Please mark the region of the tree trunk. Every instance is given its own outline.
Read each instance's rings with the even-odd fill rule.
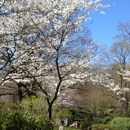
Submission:
[[[125,112],[128,117],[129,115],[129,93],[126,93],[126,97],[124,98],[126,98],[125,107]]]
[[[122,89],[123,85],[123,77],[124,76],[120,75],[120,86]]]
[[[48,114],[49,120],[52,120],[52,104],[51,102],[48,106]]]
[[[129,115],[129,104],[127,100],[126,102],[125,111],[127,115],[128,117]]]
[[[20,83],[16,84],[18,85],[18,100],[21,102],[23,98],[23,92],[22,94],[21,84]]]

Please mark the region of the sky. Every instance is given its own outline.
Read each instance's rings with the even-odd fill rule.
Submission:
[[[100,43],[106,44],[108,48],[109,47],[115,42],[114,35],[115,37],[118,33],[117,26],[119,23],[120,22],[126,22],[130,21],[130,0],[103,0],[102,3],[104,4],[108,4],[112,5],[108,8],[102,9],[100,9],[106,13],[104,14],[102,14],[98,12],[93,12],[95,13],[91,14],[91,21],[93,21],[92,23],[88,25],[91,31],[91,33],[94,39]]]

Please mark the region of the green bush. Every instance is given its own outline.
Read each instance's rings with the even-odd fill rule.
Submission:
[[[4,115],[2,122],[0,119],[1,123],[1,127],[0,129],[3,130],[53,130],[53,126],[51,122],[43,116],[36,116],[27,114],[17,113],[12,113],[14,114],[9,114],[5,116]]]
[[[45,115],[46,111],[46,105],[42,96],[38,95],[39,96],[33,96],[29,98],[25,99],[21,102],[17,104],[12,103],[8,104],[0,104],[0,130],[53,130],[53,126],[51,122],[44,116],[40,116],[42,115]]]
[[[117,130],[130,130],[130,118],[120,117],[116,117],[111,121],[110,122],[111,127],[112,126],[115,126],[119,129]]]
[[[0,112],[3,113],[10,112],[8,113],[20,112],[18,111],[25,113],[32,113],[37,115],[46,114],[47,112],[47,104],[44,97],[40,95],[36,95],[38,96],[32,96],[24,99],[19,103],[15,104],[17,103],[2,104],[0,104]]]
[[[107,117],[101,118],[97,117],[93,118],[93,122],[96,124],[106,124],[113,119],[109,116],[105,116]]]
[[[78,109],[70,109],[70,112],[71,110],[73,117],[72,115],[72,120],[82,121],[85,120],[90,120],[91,122],[92,118],[92,114],[87,108],[83,107],[79,107]]]
[[[18,104],[12,103],[8,103],[10,104],[1,104],[0,107],[1,107],[0,110],[1,113],[8,113],[6,112],[12,113],[16,112],[20,109],[19,108]]]
[[[0,130],[2,130],[3,118],[1,113],[0,116]]]
[[[80,121],[80,126],[81,130],[87,130],[89,126],[90,128],[92,125],[92,123],[88,121],[82,121],[81,123]]]
[[[20,130],[24,129],[24,126],[27,126],[27,122],[25,118],[20,114],[18,113],[13,113],[15,114],[11,114],[6,117],[4,122],[2,123],[4,123],[3,128],[3,129],[8,130]]]
[[[44,97],[40,95],[36,95],[38,96],[32,96],[28,98],[21,100],[23,101],[19,103],[19,107],[20,111],[30,113],[35,113],[37,115],[46,114],[47,110],[46,107],[47,109],[47,105]]]
[[[107,116],[113,115],[113,114],[115,111],[115,109],[113,108],[106,108],[104,111],[104,115]]]
[[[118,128],[116,128],[116,127],[104,124],[95,124],[93,125],[92,126],[92,130],[106,130],[104,129],[109,130],[118,130]]]
[[[68,109],[64,108],[62,109],[60,109],[56,114],[56,119],[60,119],[69,118],[73,115],[72,114]]]
[[[40,128],[40,130],[53,130],[54,129],[54,127],[50,121],[51,121],[44,117],[44,116],[41,116],[36,119],[36,126],[39,126],[37,128]],[[38,130],[39,130],[39,129]]]

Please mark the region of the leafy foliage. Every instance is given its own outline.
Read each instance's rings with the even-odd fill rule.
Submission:
[[[14,103],[4,104],[0,104],[0,108],[1,112],[5,113],[6,112],[12,113],[22,111],[20,112],[26,113],[30,113],[38,115],[45,114],[46,114],[47,110],[47,105],[45,99],[42,95],[38,95],[36,96],[32,96],[28,98],[22,100],[22,102],[16,104]]]
[[[62,108],[64,109],[61,109],[57,112],[56,117],[58,119],[70,118],[72,115],[72,114],[68,109]]]
[[[0,109],[1,110],[0,117],[0,124],[1,130],[35,130],[53,130],[53,126],[51,122],[44,116],[46,111],[46,106],[44,102],[45,100],[43,96],[37,95],[38,96],[33,96],[29,98],[25,99],[21,102],[17,104],[12,103],[8,104],[1,104]]]
[[[42,95],[38,95],[36,96],[32,96],[28,98],[22,100],[22,101],[19,105],[21,111],[29,113],[27,112],[31,113],[34,113],[38,115],[42,114],[46,114],[47,110],[46,107],[47,109],[47,105],[45,99]]]
[[[2,130],[31,130],[29,129],[34,130],[40,130],[38,129],[45,130],[53,130],[53,126],[51,122],[44,116],[36,116],[28,114],[19,113],[7,114],[7,112],[5,117],[5,115],[1,115],[0,119],[1,127]]]
[[[110,123],[111,126],[115,126],[118,127],[118,130],[129,130],[130,128],[130,118],[122,117],[115,117]]]
[[[87,130],[89,126],[90,128],[92,124],[92,122],[88,121],[84,121],[80,123],[81,127],[82,130]]]
[[[113,117],[107,116],[102,118],[96,117],[93,118],[93,122],[97,124],[106,124],[113,119],[111,118]]]
[[[81,121],[84,120],[92,120],[92,114],[87,108],[83,107],[80,107],[76,109],[70,109],[70,112],[71,110],[73,117],[72,115],[73,120]]]

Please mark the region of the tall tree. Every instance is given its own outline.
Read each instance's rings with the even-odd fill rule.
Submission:
[[[5,12],[9,12],[5,16],[0,18],[1,22],[1,36],[0,51],[2,52],[0,56],[1,61],[1,70],[5,69],[5,74],[1,82],[5,80],[13,80],[17,82],[22,79],[27,80],[34,81],[37,85],[39,89],[45,97],[48,104],[48,108],[49,118],[52,119],[52,106],[57,98],[58,95],[61,90],[62,89],[71,85],[78,81],[84,81],[84,79],[88,77],[89,74],[90,64],[98,52],[99,45],[88,35],[88,29],[85,28],[85,38],[83,38],[82,27],[82,22],[86,20],[88,21],[90,18],[89,14],[94,10],[99,12],[98,8],[105,8],[110,5],[102,5],[100,0],[89,1],[83,0],[79,1],[75,0],[36,0],[32,1],[28,0],[23,0],[19,1],[15,0],[5,2],[5,6],[3,8]]]
[[[117,41],[112,45],[108,51],[109,52],[104,52],[104,57],[105,65],[112,69],[114,73],[114,79],[116,83],[117,84],[120,86],[116,87],[115,86],[115,90],[117,94],[117,96],[122,102],[123,109],[125,109],[125,111],[128,115],[129,103],[129,95],[128,97],[129,89],[129,81],[128,83],[125,79],[124,81],[124,77],[121,73],[123,72],[121,71],[125,71],[129,69],[130,55],[130,23],[128,22],[126,23],[119,23],[117,28],[119,32],[119,34],[115,37]]]
[[[121,41],[126,41],[130,42],[130,21],[124,23],[122,22],[120,22],[117,27],[117,28],[119,32],[119,33],[115,38],[119,39]]]
[[[124,70],[126,70],[128,66],[130,58],[130,46],[128,42],[117,42],[113,44],[108,51],[103,53],[104,55],[104,57],[105,65],[113,68],[114,71],[119,71],[123,69]],[[123,78],[120,74],[120,85],[122,89],[123,86]]]

